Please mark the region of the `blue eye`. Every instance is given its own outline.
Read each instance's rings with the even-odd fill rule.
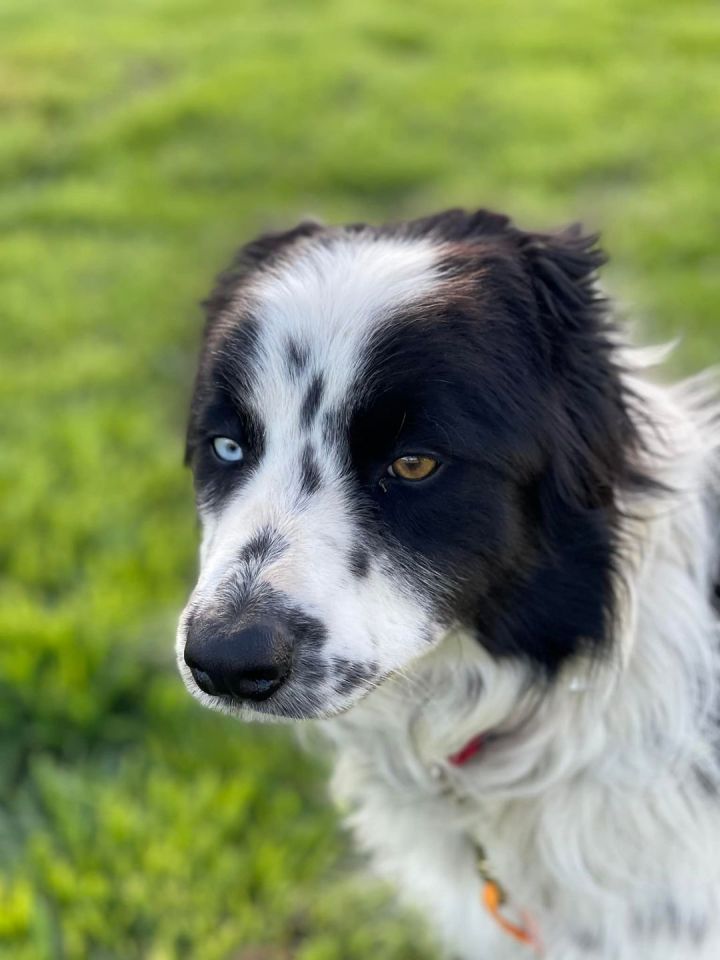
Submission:
[[[215,455],[224,462],[233,463],[237,463],[243,461],[243,451],[240,445],[230,438],[226,437],[215,437],[212,441],[212,445]]]

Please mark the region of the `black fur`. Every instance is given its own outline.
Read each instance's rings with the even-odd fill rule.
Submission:
[[[317,491],[321,483],[321,475],[316,456],[310,444],[306,444],[303,450],[300,469],[301,489],[304,496],[310,496]]]
[[[241,564],[259,564],[278,559],[287,546],[285,539],[269,527],[263,527],[247,541],[240,552],[238,559]]]
[[[309,360],[309,349],[306,344],[300,343],[292,338],[288,343],[287,348],[287,358],[288,366],[291,376],[295,377],[304,371]]]
[[[349,561],[351,571],[355,577],[361,579],[367,576],[370,568],[370,563],[371,559],[369,551],[364,547],[356,544],[350,552]]]
[[[378,667],[377,663],[364,664],[334,656],[331,661],[335,688],[339,693],[347,694],[358,687],[367,686],[378,679]]]
[[[302,426],[306,428],[310,426],[318,412],[324,391],[324,378],[322,374],[316,373],[311,379],[306,391],[303,401],[300,413],[301,421]]]
[[[260,413],[246,403],[252,376],[253,362],[257,352],[258,328],[252,317],[244,319],[225,334],[218,357],[213,349],[213,328],[210,322],[207,326],[191,405],[186,438],[185,463],[192,466],[196,489],[206,504],[217,505],[250,476],[254,467],[262,458],[265,446],[265,432]],[[212,450],[212,439],[219,436],[232,438],[243,448],[242,464],[220,463]]]

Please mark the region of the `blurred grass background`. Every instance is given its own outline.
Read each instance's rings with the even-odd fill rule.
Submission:
[[[416,924],[397,916],[381,892],[354,878],[346,846],[324,799],[324,772],[283,731],[242,727],[197,708],[175,678],[172,657],[174,619],[192,579],[196,535],[189,478],[181,468],[182,429],[200,323],[196,302],[234,246],[257,231],[313,214],[332,220],[397,218],[459,203],[502,207],[530,226],[553,226],[579,217],[602,229],[614,259],[607,281],[656,337],[685,333],[677,366],[691,370],[720,356],[720,190],[720,19],[716,2],[648,0],[393,0],[2,0],[0,22],[0,957],[21,960],[176,960],[416,960],[433,956]]]

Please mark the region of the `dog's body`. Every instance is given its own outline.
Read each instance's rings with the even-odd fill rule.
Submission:
[[[510,960],[538,952],[554,960],[716,960],[720,955],[720,783],[717,712],[720,701],[720,623],[717,604],[720,518],[720,407],[708,378],[671,388],[652,385],[645,372],[650,358],[623,345],[594,282],[599,258],[591,243],[573,232],[554,237],[523,233],[495,214],[454,212],[385,229],[305,226],[247,247],[208,302],[209,320],[188,435],[204,531],[201,577],[181,621],[177,640],[180,668],[191,691],[205,704],[245,716],[318,720],[336,750],[336,794],[349,806],[356,837],[407,900],[421,906],[450,950],[465,960]],[[480,846],[509,899],[500,913],[534,944],[519,943],[484,909],[476,858]]]

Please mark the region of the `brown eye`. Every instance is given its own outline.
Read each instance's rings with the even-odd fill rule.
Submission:
[[[417,481],[425,479],[435,472],[439,466],[439,462],[431,457],[423,455],[406,455],[395,460],[388,468],[388,472],[391,476],[410,481]]]

